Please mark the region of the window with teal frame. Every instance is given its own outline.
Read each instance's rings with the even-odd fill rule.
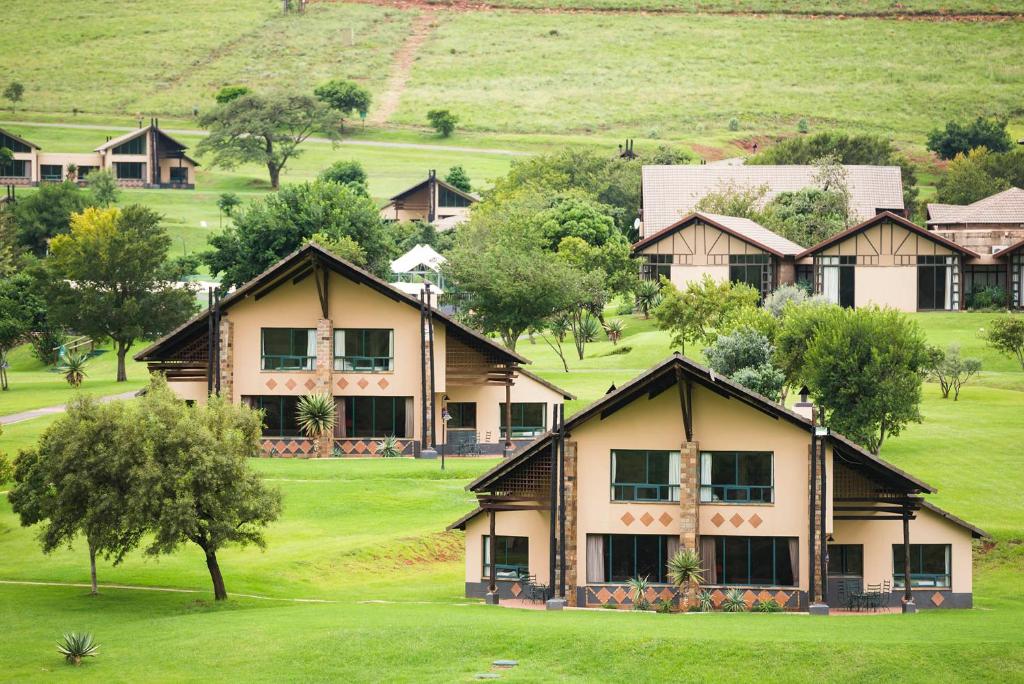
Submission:
[[[546,432],[547,403],[520,403],[512,402],[511,407],[511,418],[512,438],[525,438],[538,436]],[[505,407],[504,403],[498,404],[501,426],[501,433],[503,440],[507,433],[507,425]]]
[[[6,160],[0,162],[0,177],[17,178],[29,178],[29,160]]]
[[[911,588],[951,588],[951,546],[947,544],[910,544],[911,575]],[[892,548],[893,556],[894,586],[898,588],[904,588],[905,551],[903,544],[893,544]]]
[[[713,552],[714,558],[704,558],[705,567],[712,568],[706,579],[708,584],[749,586],[787,587],[797,585],[798,559],[798,542],[796,537],[702,537],[702,554]]]
[[[394,371],[394,333],[392,329],[335,329],[334,334],[334,367],[335,371],[376,373]]]
[[[607,534],[603,536],[604,570],[604,582],[625,582],[632,578],[645,577],[652,583],[666,583],[666,565],[670,555],[669,551],[670,537],[665,535],[635,535]]]
[[[40,177],[42,181],[53,182],[60,182],[64,180],[63,172],[63,168],[60,164],[56,165],[42,164],[40,167]]]
[[[773,503],[773,454],[769,452],[702,452],[701,456],[700,469],[700,501],[706,503]]]
[[[497,534],[495,538],[496,552],[496,579],[501,580],[519,580],[529,575],[529,537],[503,536]],[[483,557],[482,578],[485,580],[490,577],[490,540],[489,535],[483,535]]]
[[[314,329],[268,328],[262,328],[261,333],[261,370],[289,371],[314,370],[316,365],[316,338]]]
[[[345,422],[343,435],[348,438],[381,438],[391,436],[402,438],[412,437],[407,432],[408,408],[412,403],[409,397],[394,397],[390,396],[364,397],[345,396],[340,398]]]
[[[127,180],[143,180],[144,176],[144,170],[145,164],[141,162],[114,162],[115,173],[116,179]]]
[[[611,452],[611,500],[616,501],[679,502],[680,467],[679,451],[621,450],[617,449]]]

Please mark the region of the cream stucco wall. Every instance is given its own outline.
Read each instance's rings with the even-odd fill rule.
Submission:
[[[536,575],[538,583],[549,585],[550,514],[546,511],[504,511],[497,514],[496,521],[496,536],[524,536],[529,538],[528,554],[530,575]],[[466,554],[465,560],[466,582],[482,582],[488,578],[482,577],[483,557],[483,537],[489,534],[489,516],[482,512],[469,521],[466,526],[465,537]]]
[[[856,521],[840,520],[835,523],[834,544],[863,544],[864,584],[876,584],[886,580],[893,581],[893,567],[892,544],[903,544],[902,522],[897,520],[887,521]],[[910,544],[951,544],[951,583],[953,592],[969,594],[972,590],[972,537],[968,530],[949,521],[928,509],[921,509],[910,525]]]
[[[170,183],[170,169],[180,167],[186,170],[186,183],[195,184],[195,168],[193,163],[186,159],[163,158],[159,160],[159,179],[161,183]]]
[[[495,443],[500,441],[500,429],[502,418],[499,406],[505,402],[505,386],[479,385],[450,386],[446,393],[450,402],[475,402],[477,414],[477,440],[482,443]],[[562,395],[530,377],[519,373],[511,389],[511,402],[516,403],[528,403],[539,402],[545,404],[545,426],[550,428],[552,407],[565,401]]]
[[[917,311],[918,275],[916,266],[854,266],[854,303],[856,308],[870,305],[887,306],[911,313]]]
[[[199,380],[201,381],[173,382],[169,383],[170,387],[179,398],[183,400],[205,403],[208,397],[207,391],[208,387],[206,379]]]
[[[701,280],[705,274],[709,275],[717,281],[727,281],[729,278],[729,265],[672,265],[670,272],[670,279],[673,285],[680,289],[685,288],[690,282],[697,282]]]

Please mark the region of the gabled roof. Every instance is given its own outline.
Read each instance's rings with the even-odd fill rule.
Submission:
[[[133,130],[107,141],[95,149],[96,152],[101,152],[126,142],[147,133],[151,130],[155,130],[160,135],[183,150],[188,148],[188,146],[175,139],[153,124],[145,127]]]
[[[5,129],[0,128],[0,133],[1,133],[21,143],[30,147],[39,150],[43,148]]]
[[[817,253],[831,245],[844,240],[879,223],[886,221],[891,221],[917,234],[967,256],[978,258],[979,254],[965,247],[932,232],[915,224],[909,220],[891,212],[886,211],[880,213],[865,221],[822,241],[806,250],[797,256],[798,259]]]
[[[315,243],[309,242],[223,298],[221,304],[222,311],[254,294],[258,298],[262,294],[306,273],[312,259],[319,259],[324,266],[393,300],[419,309],[420,301],[415,297],[405,293],[368,272],[337,256]],[[513,352],[482,334],[456,321],[435,308],[431,307],[433,317],[443,323],[451,334],[476,347],[483,347],[509,364],[530,363],[527,359]],[[206,330],[209,309],[196,316],[134,356],[136,361],[154,361],[162,358],[160,354],[169,350],[178,343]]]
[[[441,265],[445,263],[446,259],[429,245],[421,245],[417,244],[407,252],[391,262],[390,266],[392,273],[405,273],[410,271],[422,264],[435,271],[439,270]]]
[[[745,242],[779,257],[794,256],[802,252],[804,248],[796,243],[778,235],[750,219],[700,212],[694,212],[672,225],[634,244],[632,248],[634,252],[659,242],[699,220],[704,222]]]
[[[679,354],[675,354],[604,396],[566,420],[565,427],[569,432],[595,416],[605,417],[646,394],[651,396],[677,384],[677,372],[681,372],[691,381],[727,398],[736,399],[778,420],[784,420],[809,433],[815,426],[809,419]],[[833,432],[829,437],[834,446],[861,465],[911,491],[935,492],[933,487],[881,459],[839,434]],[[554,433],[547,432],[529,444],[514,456],[503,461],[466,486],[473,491],[485,490],[507,473],[550,445]]]
[[[921,503],[923,507],[931,511],[957,525],[969,530],[974,538],[987,538],[991,536],[988,533],[931,503],[923,499]]]
[[[1015,223],[1024,224],[1024,189],[1013,187],[967,205],[927,204],[928,218],[927,225],[972,224],[980,224],[993,223],[998,224]]]
[[[473,202],[478,202],[480,197],[472,193],[466,192],[454,186],[439,178],[433,178],[438,185],[460,196]],[[389,201],[393,202],[407,195],[414,193],[429,183],[432,178],[428,177],[422,181],[391,197]]]
[[[996,253],[994,256],[998,258],[1008,256],[1012,253],[1024,247],[1024,240],[1022,240]]]
[[[705,165],[646,165],[642,170],[643,222],[645,234],[650,235],[677,222],[679,218],[695,211],[698,203],[707,195],[734,186],[745,188],[767,187],[767,193],[761,202],[766,203],[779,194],[816,186],[815,179],[817,168],[810,165]],[[901,170],[896,166],[845,165],[852,214],[859,220],[868,218],[880,210],[904,210]]]
[[[520,368],[516,371],[522,375],[533,380],[546,387],[560,394],[565,400],[575,400],[577,396],[548,381],[536,374],[524,368]]]

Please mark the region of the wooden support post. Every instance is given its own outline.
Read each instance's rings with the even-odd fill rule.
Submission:
[[[220,361],[214,358],[213,348],[214,332],[214,322],[213,301],[214,299],[213,288],[208,288],[208,309],[207,316],[208,324],[207,355],[208,359],[207,366],[207,384],[208,396],[213,395],[215,365]]]
[[[434,334],[431,301],[431,288],[429,281],[425,283],[425,307],[426,315],[429,357],[429,395],[430,399],[429,412],[429,440],[431,449],[436,449],[436,413],[435,406],[436,398],[435,375],[435,361]]]
[[[827,509],[827,443],[824,439],[818,441],[821,455],[820,474],[821,486],[819,544],[821,597],[822,602],[827,604],[828,598],[827,565],[827,542],[826,531]]]
[[[911,581],[911,565],[909,512],[905,511],[903,515],[903,535],[904,569],[904,582],[905,588],[903,600],[903,612],[917,612],[913,600]]]
[[[496,568],[497,562],[496,554],[497,550],[496,537],[496,511],[492,507],[489,512],[489,533],[488,544],[489,552],[489,580],[488,591],[485,601],[487,604],[494,605],[498,604],[499,600],[496,582]]]
[[[513,447],[511,434],[512,430],[511,423],[511,390],[512,380],[510,375],[506,380],[505,391],[505,403],[504,407],[505,419],[506,435],[504,447],[504,456],[509,457],[512,453]]]
[[[558,596],[565,599],[567,565],[566,550],[567,552],[566,533],[565,450],[564,404],[559,404],[558,409],[559,414],[557,435],[558,441],[559,465],[559,519],[560,555],[559,588]]]
[[[428,389],[426,347],[426,331],[425,327],[426,323],[425,319],[426,315],[422,291],[420,294],[420,326],[421,374],[421,435],[420,450],[428,448],[427,429],[427,416]]]
[[[809,511],[809,529],[808,546],[809,550],[808,603],[812,604],[816,602],[816,565],[815,561],[816,513],[817,471],[817,446],[818,442],[816,430],[812,425],[812,435],[810,451],[810,488]]]
[[[558,494],[558,483],[559,477],[557,440],[552,436],[550,452],[550,485],[549,489],[550,503],[550,518],[549,573],[548,585],[552,592],[552,597],[555,585],[556,573],[557,546],[557,536]],[[556,426],[558,419],[558,407],[553,405],[552,418],[552,427]]]

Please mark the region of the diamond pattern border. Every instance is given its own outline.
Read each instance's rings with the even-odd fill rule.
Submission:
[[[742,524],[744,520],[742,516],[736,513],[729,519],[733,526],[737,528]]]
[[[646,527],[649,527],[651,523],[656,519],[652,516],[649,512],[645,512],[640,518],[640,522]]]
[[[620,519],[626,526],[630,526],[635,520],[635,517],[628,511],[622,515]]]
[[[716,527],[720,527],[725,521],[725,519],[720,513],[716,513],[711,519],[711,521]]]
[[[667,527],[672,523],[673,519],[667,512],[663,512],[658,519],[662,525]]]
[[[941,606],[945,599],[943,595],[939,592],[935,592],[931,597],[931,602],[937,607]]]

